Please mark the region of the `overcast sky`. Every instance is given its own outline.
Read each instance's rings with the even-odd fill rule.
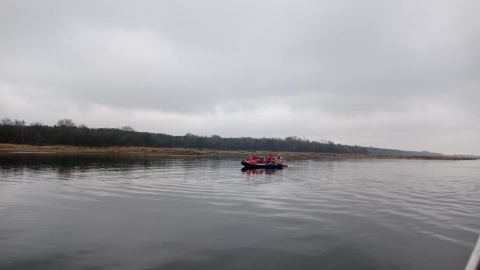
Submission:
[[[59,119],[68,118],[92,128],[130,126],[139,131],[184,135],[188,133],[207,136],[218,135],[225,137],[277,137],[295,136],[312,140],[329,140],[343,144],[458,154],[480,154],[480,1],[446,0],[374,0],[284,1],[280,0],[198,1],[175,0],[169,1],[46,1],[1,0],[0,5],[0,117],[54,125]]]

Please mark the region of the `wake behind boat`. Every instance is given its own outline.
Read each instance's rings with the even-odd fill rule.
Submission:
[[[285,167],[289,167],[287,163],[283,161],[283,155],[278,154],[276,157],[272,154],[268,154],[265,158],[260,158],[254,155],[250,156],[240,162],[246,168],[255,168],[276,169],[281,169]]]

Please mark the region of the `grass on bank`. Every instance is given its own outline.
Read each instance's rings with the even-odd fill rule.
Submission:
[[[123,147],[119,146],[105,147],[86,147],[59,145],[45,145],[39,146],[35,145],[13,144],[0,144],[0,152],[8,152],[12,153],[19,152],[40,152],[63,153],[86,153],[119,154],[136,154],[164,156],[171,155],[187,155],[222,156],[245,157],[251,154],[259,156],[265,156],[269,151],[246,151],[203,149],[168,148],[134,147]],[[310,152],[282,152],[287,159],[324,158],[351,159],[380,158],[378,159],[418,159],[441,160],[466,160],[466,158],[451,156],[395,156],[377,155],[355,154],[322,153]]]

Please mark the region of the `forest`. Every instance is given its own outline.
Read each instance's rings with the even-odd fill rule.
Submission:
[[[39,145],[67,145],[91,147],[132,146],[163,148],[184,148],[230,150],[299,152],[307,152],[353,154],[393,155],[402,156],[437,156],[442,154],[423,151],[407,151],[369,147],[344,145],[330,141],[313,141],[293,136],[282,138],[253,138],[249,137],[231,138],[225,138],[218,135],[206,136],[196,135],[189,133],[183,136],[177,136],[160,133],[138,132],[128,126],[117,128],[89,128],[84,125],[77,126],[71,119],[60,119],[55,126],[44,125],[38,122],[26,125],[24,120],[12,120],[5,118],[0,121],[0,143]]]

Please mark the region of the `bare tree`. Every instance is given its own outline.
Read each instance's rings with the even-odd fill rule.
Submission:
[[[14,122],[9,118],[4,118],[0,121],[1,125],[14,125]]]
[[[60,119],[59,121],[58,119],[57,126],[62,127],[74,127],[76,126],[74,122],[70,119]]]
[[[36,127],[40,127],[44,125],[40,122],[34,122],[29,124],[31,125],[29,126]]]
[[[135,131],[132,127],[128,126],[124,126],[124,127],[119,128],[120,130],[125,131]]]
[[[25,126],[25,122],[26,121],[22,120],[15,119],[14,124],[16,126]]]

